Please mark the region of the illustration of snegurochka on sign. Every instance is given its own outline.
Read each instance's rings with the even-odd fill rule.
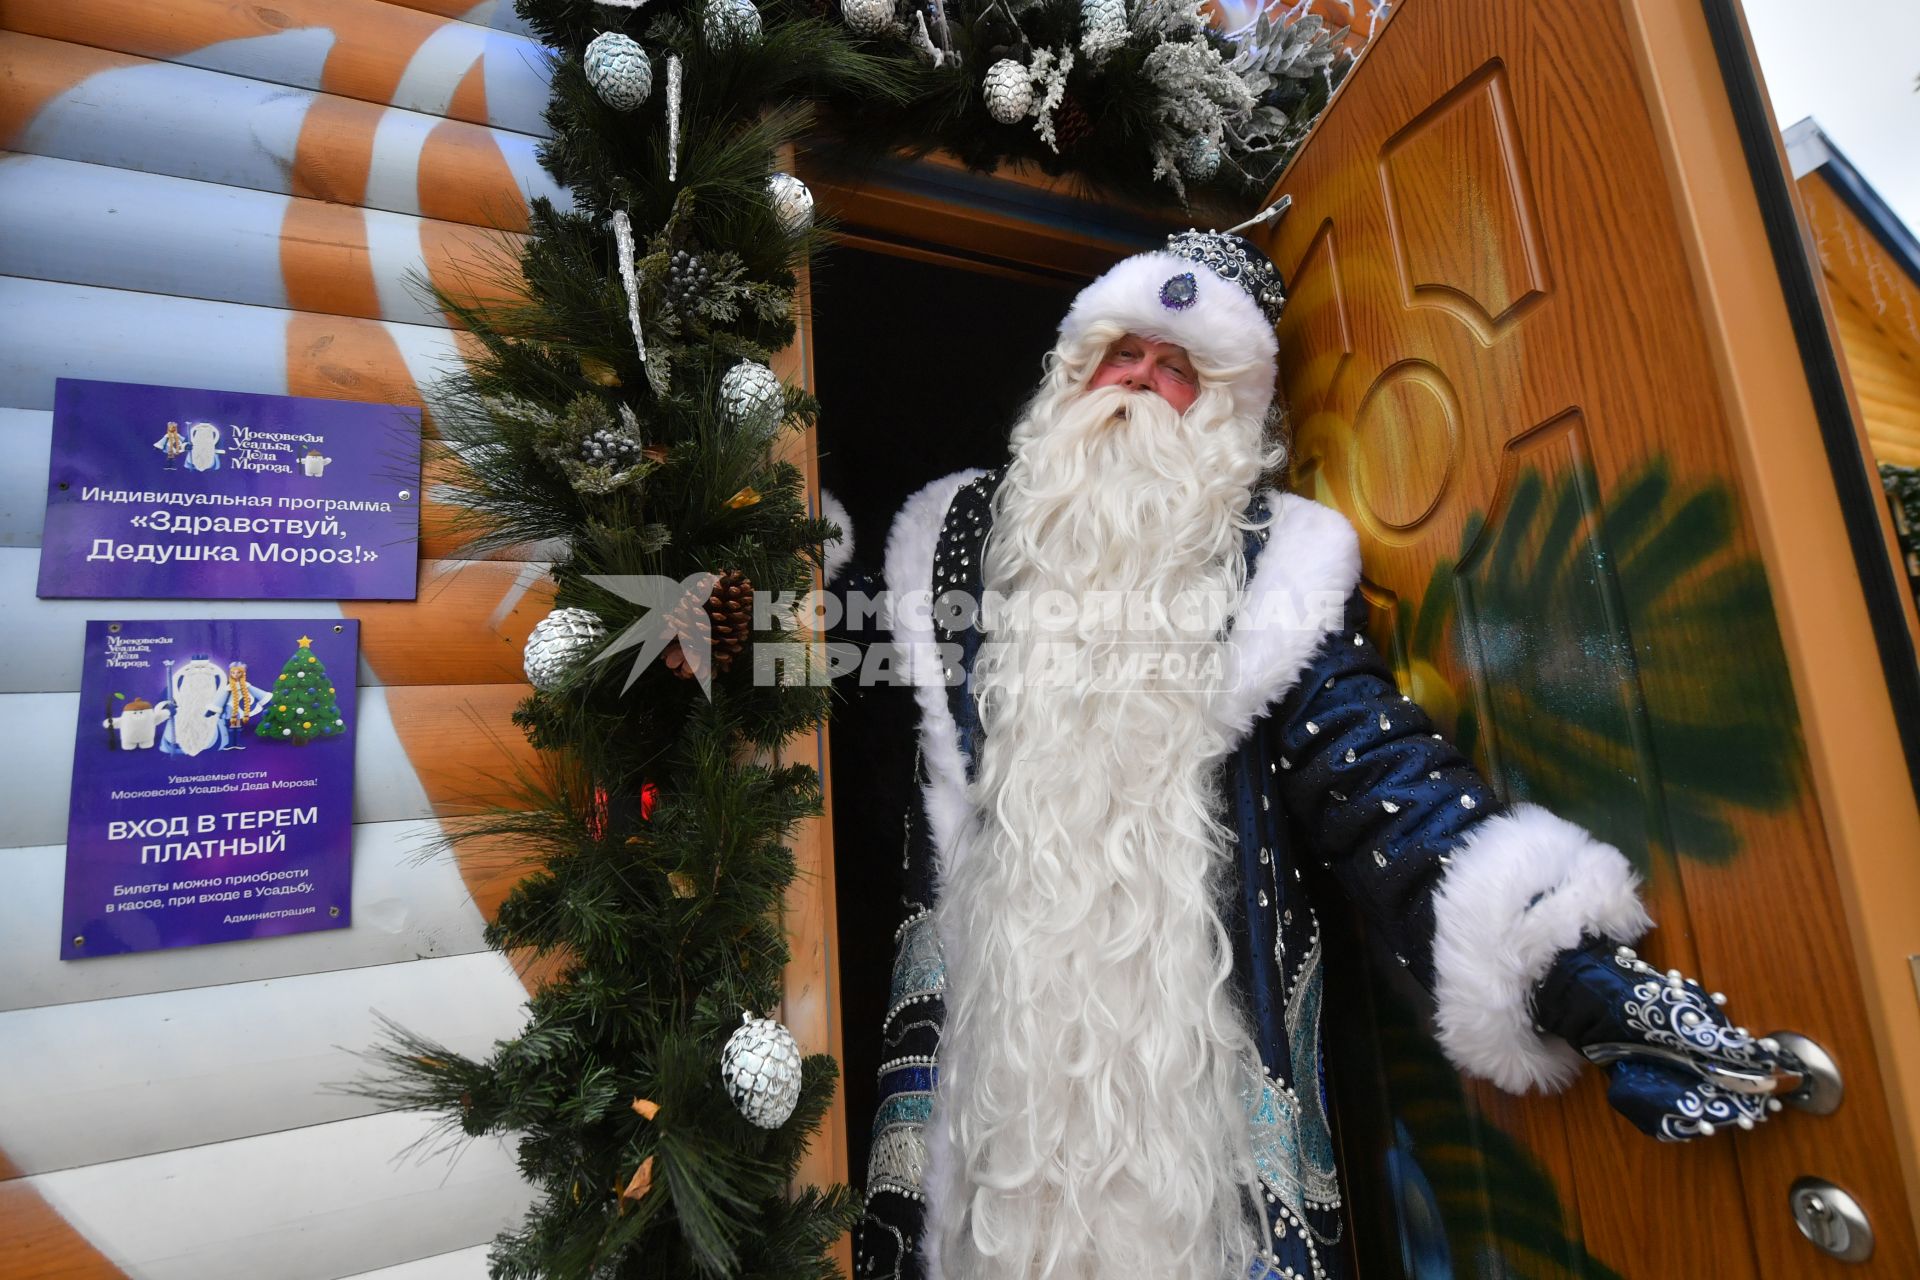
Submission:
[[[350,922],[350,853],[358,626],[351,619],[91,622],[88,627],[70,809],[62,956],[69,959],[343,926]],[[287,654],[269,688],[255,682],[256,658]]]
[[[40,597],[185,598],[413,599],[416,595],[421,418],[417,408],[324,399],[62,379],[56,385],[46,522],[38,586]]]

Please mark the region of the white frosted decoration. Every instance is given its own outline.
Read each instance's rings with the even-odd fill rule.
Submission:
[[[1028,68],[1013,59],[1000,59],[988,69],[982,85],[982,95],[989,114],[997,121],[1004,124],[1017,123],[1027,114],[1033,103],[1033,88]]]
[[[749,1014],[724,1046],[720,1071],[733,1104],[749,1122],[764,1129],[777,1129],[790,1118],[799,1100],[801,1085],[801,1057],[797,1043],[789,1030],[773,1019],[755,1017]]]
[[[895,11],[894,0],[841,0],[841,15],[848,30],[857,36],[871,37],[881,34],[893,23]]]
[[[558,687],[572,670],[594,652],[606,638],[606,630],[601,619],[589,610],[574,608],[561,608],[553,611],[534,628],[524,649],[523,667],[530,682],[540,692],[549,692]]]
[[[775,171],[767,180],[768,197],[783,229],[791,236],[801,235],[811,227],[814,213],[814,199],[810,191],[800,179],[789,173]]]
[[[598,35],[588,45],[583,56],[583,68],[587,79],[601,100],[617,110],[630,111],[644,104],[652,88],[651,64],[643,48],[624,34],[609,32]]]
[[[766,365],[751,361],[740,361],[722,377],[719,391],[722,406],[728,421],[738,428],[770,433],[781,419],[785,399],[780,380]]]
[[[762,33],[762,20],[757,8],[748,0],[708,0],[702,12],[702,26],[707,45],[717,49],[723,49],[739,44],[750,44],[758,41]]]
[[[682,66],[679,55],[669,55],[667,75],[668,121],[669,143],[669,182],[677,181],[677,171],[682,93]]]
[[[635,263],[635,241],[629,216],[625,210],[615,210],[612,220],[617,252],[618,266],[627,302],[627,314],[640,360],[644,363],[648,359],[637,302],[638,287]]]

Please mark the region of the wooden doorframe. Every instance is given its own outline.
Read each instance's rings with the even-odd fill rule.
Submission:
[[[1777,261],[1778,222],[1772,234],[1756,187],[1765,167],[1725,168],[1726,156],[1755,156],[1756,119],[1782,182],[1787,171],[1783,146],[1763,97],[1749,100],[1746,135],[1728,100],[1725,60],[1753,52],[1734,0],[1676,6],[1665,0],[1620,0],[1655,127],[1688,254],[1741,473],[1779,618],[1813,774],[1882,1072],[1911,1216],[1920,1223],[1920,1017],[1909,957],[1920,953],[1920,857],[1920,818],[1906,740],[1920,725],[1901,725],[1872,611],[1857,574],[1872,578],[1874,558],[1857,555],[1858,530],[1849,529],[1847,478],[1836,469],[1820,414],[1859,416],[1845,383],[1809,390],[1821,372],[1808,364],[1806,298],[1791,300],[1778,273],[1753,268]],[[1834,320],[1817,283],[1812,296],[1829,343]],[[1796,331],[1794,301],[1804,309]]]

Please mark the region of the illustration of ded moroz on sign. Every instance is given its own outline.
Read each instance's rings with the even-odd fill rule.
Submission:
[[[418,409],[391,405],[60,378],[56,388],[47,513],[38,587],[39,597],[146,598],[412,599],[416,596],[421,419]]]
[[[88,622],[66,856],[61,956],[74,959],[345,927],[351,923],[351,844],[358,626],[352,619]]]

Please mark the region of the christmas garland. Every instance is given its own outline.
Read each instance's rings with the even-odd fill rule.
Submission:
[[[861,112],[863,139],[916,151],[942,149],[985,171],[1007,160],[1031,160],[1047,172],[1076,174],[1098,189],[1150,197],[1161,183],[1186,200],[1190,184],[1230,200],[1266,192],[1353,59],[1349,27],[1331,28],[1306,0],[1276,4],[1236,31],[1223,32],[1211,22],[1209,0],[839,0],[837,10],[848,29],[878,48],[909,53],[927,70],[910,105],[894,112]],[[1368,0],[1377,22],[1389,6]]]
[[[490,280],[436,301],[477,339],[479,355],[434,391],[430,470],[478,551],[537,546],[551,556],[557,606],[529,640],[525,667],[536,692],[514,714],[542,761],[513,807],[448,823],[448,842],[504,851],[526,870],[486,930],[491,947],[546,962],[522,1032],[479,1058],[395,1026],[361,1092],[388,1105],[438,1111],[452,1133],[518,1135],[519,1166],[540,1195],[525,1221],[494,1243],[494,1277],[833,1276],[829,1250],[858,1213],[848,1188],[789,1188],[836,1083],[830,1057],[802,1057],[787,1030],[762,1015],[778,1006],[788,954],[779,911],[797,868],[786,841],[822,801],[814,769],[773,763],[777,748],[824,718],[828,690],[805,679],[769,679],[763,648],[804,639],[790,618],[754,616],[753,593],[808,591],[832,526],[807,516],[800,471],[777,456],[781,432],[809,427],[818,405],[768,367],[795,336],[796,271],[816,244],[810,193],[774,163],[813,124],[812,107],[860,112],[866,140],[948,148],[976,165],[1027,155],[1121,187],[1201,181],[1262,188],[1333,82],[1341,36],[1311,17],[1289,26],[1263,18],[1238,47],[1209,32],[1193,4],[1063,0],[906,10],[891,0],[842,0],[838,14],[776,0],[521,0],[520,11],[555,55],[543,164],[574,193],[572,210],[535,202],[527,236]]]

